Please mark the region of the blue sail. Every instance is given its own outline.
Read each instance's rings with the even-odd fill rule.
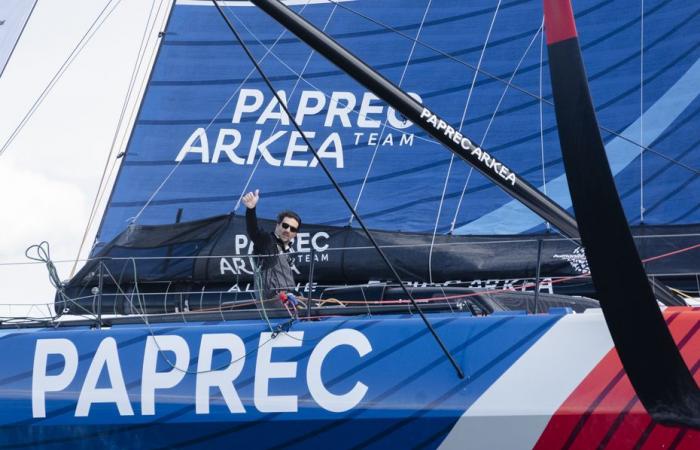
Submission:
[[[328,181],[212,5],[208,2],[180,1],[176,3],[97,239],[108,242],[129,224],[172,224],[180,207],[185,221],[231,212],[244,190],[261,189],[260,216],[270,218],[284,207],[296,209],[307,223],[338,226],[350,224],[350,215]],[[441,1],[426,9],[427,2],[384,1],[380,3],[360,0],[335,4],[311,2],[294,8],[406,91],[415,96],[564,207],[570,207],[552,109],[546,57],[542,59],[542,10],[538,2],[509,1],[504,3]],[[305,131],[371,228],[396,231],[466,234],[523,233],[544,230],[544,222],[460,160],[451,161],[451,154],[251,5],[232,1],[224,8]],[[585,1],[576,3],[577,21],[583,30],[581,42],[604,139],[628,220],[633,224],[676,225],[700,223],[697,168],[700,163],[696,142],[700,132],[694,125],[700,104],[699,11],[695,5],[678,2],[644,2],[644,27],[637,2]],[[350,8],[403,32],[404,37],[345,9]],[[474,76],[477,64],[483,72]]]

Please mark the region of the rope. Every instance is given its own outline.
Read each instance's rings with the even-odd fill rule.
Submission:
[[[467,100],[460,122],[460,132],[462,128],[464,120],[465,120],[467,111],[478,74],[482,73],[481,66],[484,54],[487,47],[494,24],[501,5],[501,0],[499,0],[495,9],[480,55],[477,65],[474,68],[474,73],[468,94]],[[474,170],[473,166],[470,166],[465,183],[461,193],[453,219],[451,222],[449,233],[453,233],[457,219],[466,190],[469,181]],[[451,156],[450,167],[455,156],[453,153]]]
[[[654,154],[697,175],[700,175],[700,170],[687,165],[658,151],[651,147],[643,145],[609,128],[599,124],[600,129],[614,136]],[[420,40],[416,40],[419,45],[462,65],[478,72],[494,80],[504,84],[508,84],[507,80],[481,68],[477,69],[474,65],[467,62]],[[415,39],[399,30],[351,8],[344,4],[339,3],[334,0],[326,0],[333,3],[346,10],[402,37],[409,40],[415,40]],[[510,87],[540,102],[553,106],[553,102],[515,84],[511,84]]]
[[[50,252],[50,246],[47,241],[43,241],[39,244],[32,245],[25,250],[25,255],[28,259],[45,264],[48,272],[50,283],[57,291],[64,305],[64,309],[67,303],[73,304],[78,308],[89,314],[91,312],[77,303],[65,294],[65,284],[61,281],[54,263],[51,259]],[[51,309],[45,304],[49,313],[50,321],[55,322],[56,316],[51,313]]]
[[[113,0],[108,0],[104,7],[73,49],[67,58],[62,64],[39,96],[35,101],[0,149],[0,157],[1,157],[24,127],[59,80],[96,33],[115,10],[122,0],[117,0],[113,8],[103,17],[102,16],[109,7]]]
[[[542,32],[544,25],[544,18],[542,23],[530,41],[528,45],[509,78],[509,83],[505,86],[503,91],[495,108],[491,116],[481,140],[481,146],[485,142],[486,138],[500,107],[509,88],[522,63],[532,47],[538,35]]]
[[[136,82],[136,78],[144,59],[146,51],[147,36],[150,34],[155,26],[157,18],[163,5],[163,1],[161,1],[155,15],[152,15],[156,0],[153,0],[149,12],[148,18],[144,27],[139,48],[132,72],[129,85],[123,101],[122,107],[116,128],[114,132],[109,152],[105,161],[98,187],[93,200],[87,224],[84,231],[76,257],[70,272],[70,276],[73,276],[77,267],[78,261],[88,237],[88,235],[98,211],[98,207],[107,189],[106,181],[110,179],[117,161],[117,159],[112,160],[112,156],[115,151],[118,136],[120,133],[128,105],[130,99]],[[123,148],[123,141],[118,148]],[[109,162],[112,161],[111,168]],[[153,18],[152,24],[150,19]]]
[[[522,55],[515,68],[511,74],[505,86],[497,104],[490,118],[481,140],[481,145],[483,146],[487,136],[508,90],[512,85],[512,81],[517,73],[522,63],[532,47],[538,35],[542,32],[544,25],[544,17],[540,26],[536,31]],[[469,179],[474,169],[471,165],[469,175],[462,190],[458,204],[452,223],[453,228],[449,231],[454,232],[454,226],[456,223],[467,188]]]
[[[149,197],[146,202],[136,215],[130,219],[130,223],[135,223],[169,180],[184,160],[184,158],[179,161],[176,164],[164,178],[157,188],[153,192]],[[253,67],[248,73],[241,83],[236,88],[231,95],[223,104],[204,129],[205,133],[209,129],[239,91],[248,80],[256,71]],[[261,63],[268,55],[273,54],[271,50],[282,38],[288,31],[283,30],[269,48],[265,47],[266,51],[260,59]],[[302,8],[301,11],[308,5],[308,1]]]
[[[544,145],[544,136],[543,113],[543,103],[538,101],[540,134],[540,149],[543,190],[544,195],[547,196],[547,183],[545,166]],[[540,50],[539,73],[538,83],[539,89],[538,94],[541,99],[543,96],[543,76],[544,42],[544,33],[540,33]],[[546,228],[549,232],[551,228],[550,223],[546,221]]]
[[[59,276],[55,264],[51,261],[50,252],[50,246],[47,241],[43,241],[39,244],[32,245],[25,250],[25,255],[28,259],[45,264],[49,275],[49,280],[52,286],[62,292],[64,285]]]
[[[237,211],[240,206],[243,197],[248,190],[251,181],[262,159],[262,153],[257,159],[255,164],[248,177],[234,207],[234,211]],[[312,48],[309,54],[302,69],[296,79],[288,100],[291,101],[301,80],[302,75],[306,70],[315,52]],[[227,9],[248,32],[253,35],[254,39],[258,40],[251,30],[247,28],[245,24],[233,11],[229,5]],[[331,20],[338,5],[334,5],[322,29],[325,31]],[[281,122],[281,116],[275,123],[270,135],[274,134],[278,126]],[[255,69],[252,69],[250,73],[254,73]],[[305,7],[309,4],[308,2],[303,6]]]

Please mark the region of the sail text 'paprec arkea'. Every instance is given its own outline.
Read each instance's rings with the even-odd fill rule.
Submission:
[[[469,151],[471,156],[477,157],[484,167],[492,171],[504,180],[515,186],[517,179],[514,173],[504,164],[478,146],[474,145],[471,141],[458,130],[457,130],[426,108],[422,109],[421,117],[437,131],[443,133],[446,137],[466,151]]]
[[[238,165],[254,165],[259,158],[267,164],[276,167],[317,167],[318,163],[299,132],[290,128],[290,120],[275,96],[266,97],[262,90],[245,88],[240,90],[231,118],[232,128],[222,127],[210,138],[205,127],[197,127],[187,139],[175,158],[179,163],[192,154],[204,164],[226,162]],[[305,119],[315,117],[324,119],[313,126],[314,130],[304,131],[304,136],[315,145],[319,158],[327,159],[335,168],[345,169],[345,148],[349,142],[352,146],[365,145],[380,145],[384,147],[405,147],[414,145],[414,134],[405,131],[414,124],[401,116],[392,108],[381,104],[377,96],[365,91],[361,97],[350,91],[334,91],[328,96],[319,90],[303,90],[293,106],[288,101],[289,96],[285,90],[278,90],[277,94],[294,114],[294,121],[303,126]],[[264,127],[277,123],[277,127],[271,132]],[[333,131],[326,134],[325,130],[341,129],[345,132]],[[422,100],[418,94],[410,93],[418,101]],[[387,130],[378,131],[385,122]],[[253,131],[249,123],[254,121]],[[349,135],[346,129],[353,129]],[[216,142],[212,147],[210,141]]]

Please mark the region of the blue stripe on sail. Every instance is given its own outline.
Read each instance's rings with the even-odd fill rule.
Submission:
[[[700,209],[700,202],[697,202],[689,209],[673,219],[673,223],[682,221],[683,220]],[[695,193],[700,191],[700,183],[697,178],[695,180],[698,185],[695,189]]]
[[[645,208],[645,212],[650,212],[663,205],[670,199],[677,194],[686,190],[688,185],[689,185],[693,182],[698,182],[698,177],[693,174],[688,174],[686,180],[681,184],[669,193],[668,192],[667,197],[660,200]],[[693,191],[690,191],[697,193],[697,190]],[[638,215],[635,220],[639,219]]]
[[[654,142],[692,102],[700,93],[700,59],[698,59],[674,85],[662,96],[639,118],[624,130],[621,134],[635,141],[639,137],[642,119],[644,123],[644,143]],[[542,220],[519,202],[511,201],[505,205],[464,226],[455,229],[455,234],[477,234],[487,231],[491,233],[518,234],[540,225]],[[617,137],[606,145],[606,149],[611,170],[615,176],[639,156],[639,146]],[[561,175],[547,183],[547,192],[550,198],[566,209],[572,206],[565,175]]]

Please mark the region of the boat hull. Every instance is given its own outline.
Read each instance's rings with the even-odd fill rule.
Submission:
[[[654,424],[636,399],[615,352],[601,314],[595,311],[583,314],[497,315],[476,318],[465,313],[431,314],[429,318],[467,376],[460,380],[419,319],[413,316],[335,317],[309,322],[222,321],[209,323],[117,325],[110,328],[62,327],[55,329],[2,330],[0,348],[6,360],[0,381],[0,448],[194,448],[220,446],[244,448],[371,448],[531,448],[590,447],[609,442],[622,449],[646,442],[690,445],[698,439],[697,431]],[[700,356],[700,312],[687,308],[668,308],[664,315],[684,357],[696,377]],[[271,331],[281,325],[290,327],[273,338]]]

